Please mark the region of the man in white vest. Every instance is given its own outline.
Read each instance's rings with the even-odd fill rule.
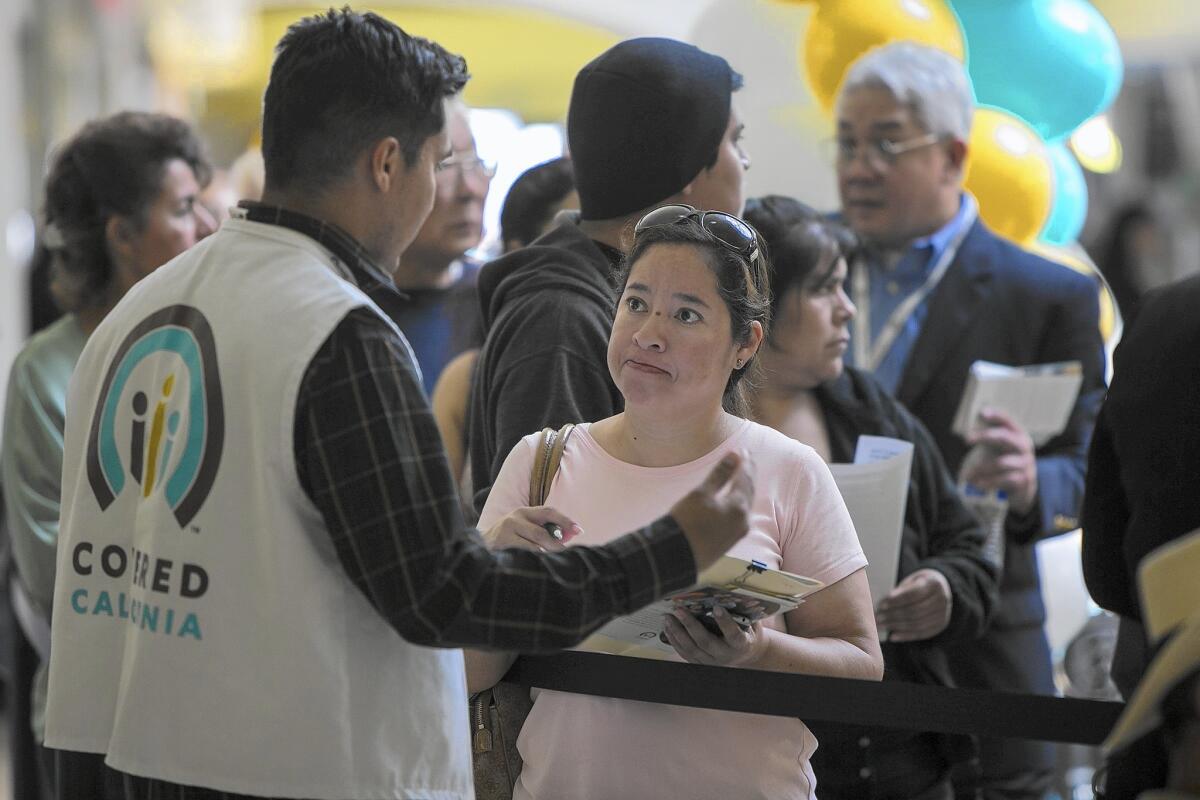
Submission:
[[[59,752],[62,798],[473,798],[461,645],[539,652],[573,645],[608,620],[683,587],[746,531],[752,482],[733,456],[661,519],[604,547],[562,549],[540,526],[573,524],[549,508],[523,509],[501,522],[546,549],[491,552],[462,521],[457,495],[410,349],[381,307],[398,301],[389,273],[432,207],[437,167],[449,153],[444,106],[468,80],[464,60],[371,14],[341,10],[302,20],[280,41],[264,103],[263,143],[267,186],[262,204],[249,204],[210,238],[136,285],[89,339],[70,387],[45,743]]]

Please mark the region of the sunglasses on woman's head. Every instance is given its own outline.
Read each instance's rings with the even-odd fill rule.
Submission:
[[[720,211],[702,211],[685,204],[674,204],[660,207],[646,214],[635,225],[635,235],[650,227],[676,224],[684,220],[695,219],[701,227],[724,246],[752,262],[759,257],[760,253],[757,234],[751,226],[736,216]]]

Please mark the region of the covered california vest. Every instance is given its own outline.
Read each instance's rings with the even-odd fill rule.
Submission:
[[[297,389],[315,352],[352,308],[378,308],[343,276],[346,269],[316,242],[289,229],[232,219],[211,237],[138,284],[90,337],[68,394],[62,523],[57,566],[46,744],[54,748],[107,754],[107,763],[124,772],[237,793],[312,798],[472,798],[465,681],[461,651],[413,647],[390,627],[343,572],[320,514],[299,485],[292,448]]]

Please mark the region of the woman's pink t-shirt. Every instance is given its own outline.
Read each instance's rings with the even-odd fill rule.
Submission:
[[[737,713],[534,690],[534,705],[517,741],[524,765],[514,798],[538,800],[678,797],[690,800],[744,798],[811,800],[816,782],[808,762],[817,743],[804,724],[793,718]],[[742,419],[736,432],[716,449],[695,461],[673,467],[647,468],[619,461],[600,447],[583,424],[573,432],[547,500],[586,531],[574,543],[597,546],[657,519],[700,483],[725,452],[739,449],[753,458],[756,493],[748,532],[728,554],[832,584],[867,565],[850,518],[827,466],[812,449],[767,427]],[[524,437],[509,454],[487,500],[478,526],[485,531],[508,512],[528,504],[529,477],[541,434]],[[779,615],[766,623],[783,630],[785,621]]]

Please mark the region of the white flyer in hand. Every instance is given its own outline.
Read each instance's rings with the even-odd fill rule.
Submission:
[[[986,408],[1002,410],[1028,433],[1036,446],[1040,446],[1064,430],[1076,401],[1082,381],[1082,364],[1077,361],[1019,367],[1008,366],[977,360],[971,367],[968,380],[953,423],[953,431],[964,438],[977,427],[980,414]]]
[[[896,585],[901,542],[913,456],[913,444],[889,437],[859,436],[854,464],[831,464],[830,469],[846,504],[868,562],[867,573],[873,603],[878,604]]]

